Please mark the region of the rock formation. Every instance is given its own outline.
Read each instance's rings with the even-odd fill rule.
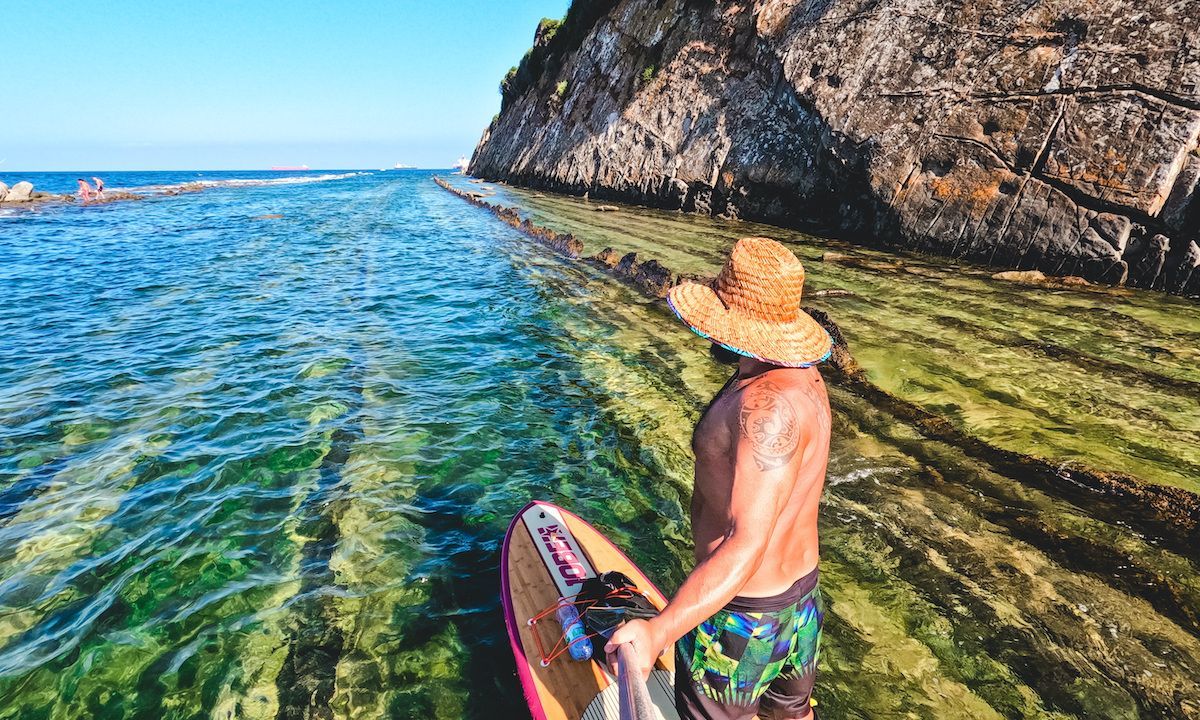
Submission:
[[[487,209],[503,222],[572,259],[578,258],[583,250],[582,241],[570,234],[560,233],[522,218],[519,211],[513,208],[487,202],[483,194],[461,190],[439,177],[433,176],[434,182],[444,189],[466,200],[474,205]]]
[[[473,175],[522,185],[833,232],[858,242],[931,252],[983,263],[1200,295],[1200,149],[1200,0],[1089,1],[1085,0],[952,0],[763,0],[717,3],[710,0],[575,0],[563,24],[541,24],[531,53],[504,79],[502,110],[483,136],[470,165]]]
[[[0,204],[27,206],[32,206],[50,202],[71,202],[74,198],[70,195],[64,195],[35,191],[33,184],[27,181],[16,182],[11,188],[0,182]]]
[[[33,184],[27,181],[16,182],[11,188],[8,188],[4,198],[4,202],[13,203],[27,202],[32,199],[33,191]]]

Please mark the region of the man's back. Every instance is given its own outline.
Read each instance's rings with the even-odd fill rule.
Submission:
[[[717,549],[733,523],[731,499],[739,437],[744,439],[754,455],[755,466],[767,472],[785,467],[796,474],[789,501],[782,504],[763,562],[738,594],[763,597],[781,592],[818,565],[817,511],[825,477],[831,428],[831,416],[825,385],[817,369],[774,368],[745,379],[736,376],[714,400],[697,425],[692,441],[696,460],[691,516],[698,563]]]
[[[804,267],[790,250],[769,238],[745,238],[737,242],[717,277],[709,283],[683,282],[669,290],[668,305],[697,334],[738,357],[739,370],[699,422],[693,438],[696,460],[692,516],[698,563],[661,613],[650,620],[631,620],[616,630],[605,647],[610,656],[620,644],[630,646],[629,661],[646,674],[663,647],[676,644],[676,705],[681,718],[807,718],[818,658],[825,604],[819,587],[817,513],[827,463],[831,420],[826,388],[815,367],[832,353],[832,337],[801,308]]]

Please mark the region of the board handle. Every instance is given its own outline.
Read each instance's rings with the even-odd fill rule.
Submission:
[[[617,681],[619,692],[619,720],[655,720],[656,716],[647,686],[640,673],[635,670],[632,658],[632,647],[627,643],[617,647]]]

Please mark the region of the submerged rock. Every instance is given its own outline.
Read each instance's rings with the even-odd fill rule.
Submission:
[[[638,264],[638,257],[636,252],[630,252],[621,257],[615,268],[616,272],[623,275],[632,276],[636,271]]]
[[[1083,277],[1075,276],[1064,276],[1060,277],[1048,276],[1038,270],[1027,270],[1025,271],[1006,271],[993,274],[992,279],[1035,285],[1049,285],[1065,287],[1088,287],[1094,284]]]
[[[848,290],[832,288],[832,289],[814,290],[809,296],[816,297],[857,297],[856,293]]]
[[[992,275],[992,279],[1031,284],[1041,284],[1047,282],[1047,276],[1039,270],[1027,270],[1025,271],[1009,271],[996,273]]]
[[[583,250],[583,242],[571,234],[564,234],[534,223],[528,219],[522,219],[517,209],[487,202],[484,198],[489,196],[477,192],[461,190],[435,175],[433,181],[444,189],[460,197],[477,206],[487,209],[503,222],[514,228],[573,259],[578,258]]]
[[[75,198],[73,195],[67,194],[44,193],[44,192],[35,191],[30,197],[30,202],[36,203],[47,202],[73,202]]]
[[[620,256],[612,247],[607,247],[590,259],[608,268],[616,268],[620,260]]]
[[[172,196],[203,191],[207,188],[203,183],[197,182],[190,182],[169,188],[161,193],[163,195]]]
[[[849,266],[882,271],[893,271],[905,269],[904,263],[899,260],[890,260],[879,257],[870,257],[833,251],[826,251],[821,258],[821,262],[841,264]]]
[[[677,283],[691,282],[708,285],[713,288],[716,278],[713,276],[707,276],[694,273],[680,273],[677,279]]]
[[[660,298],[666,298],[669,290],[675,283],[674,276],[670,270],[654,258],[638,265],[634,278],[635,282],[647,292],[653,296]]]
[[[136,201],[145,199],[144,195],[117,190],[106,190],[102,196],[92,198],[83,204],[90,206],[106,204],[115,202],[132,201]],[[69,200],[74,199],[74,196],[62,196]]]
[[[586,259],[592,263],[610,271],[614,275],[629,282],[640,290],[649,295],[661,299],[666,297],[670,288],[680,282],[692,279],[697,276],[678,276],[670,269],[656,259],[642,260],[635,251],[621,256],[609,246],[599,253]]]
[[[802,309],[822,326],[829,333],[833,343],[832,351],[827,364],[849,377],[861,379],[865,374],[861,367],[851,354],[848,343],[840,328],[832,319],[828,313],[805,305]]]
[[[936,253],[992,265],[1186,293],[1200,288],[1190,245],[1200,234],[1200,108],[1194,86],[1200,74],[1200,54],[1191,51],[1196,3],[1156,0],[1136,3],[968,0],[935,8],[917,0],[720,3],[597,0],[573,5],[559,34],[538,37],[535,55],[505,86],[502,111],[485,132],[472,158],[471,173],[585,197],[590,194],[685,211],[834,230],[851,240]],[[550,102],[561,82],[572,89],[560,102]]]

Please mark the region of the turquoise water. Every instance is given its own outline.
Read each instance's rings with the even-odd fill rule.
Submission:
[[[663,308],[592,268],[564,260],[413,172],[387,172],[305,184],[216,187],[200,193],[92,208],[52,208],[0,218],[0,718],[521,717],[525,712],[498,609],[498,546],[509,516],[534,496],[563,504],[598,524],[668,589],[680,583],[690,561],[686,512],[690,483],[690,425],[727,374]],[[948,446],[922,441],[915,430],[835,386],[836,437],[822,530],[830,616],[818,698],[827,717],[1188,717],[1200,711],[1199,577],[1194,555],[1129,518],[1032,488]]]

